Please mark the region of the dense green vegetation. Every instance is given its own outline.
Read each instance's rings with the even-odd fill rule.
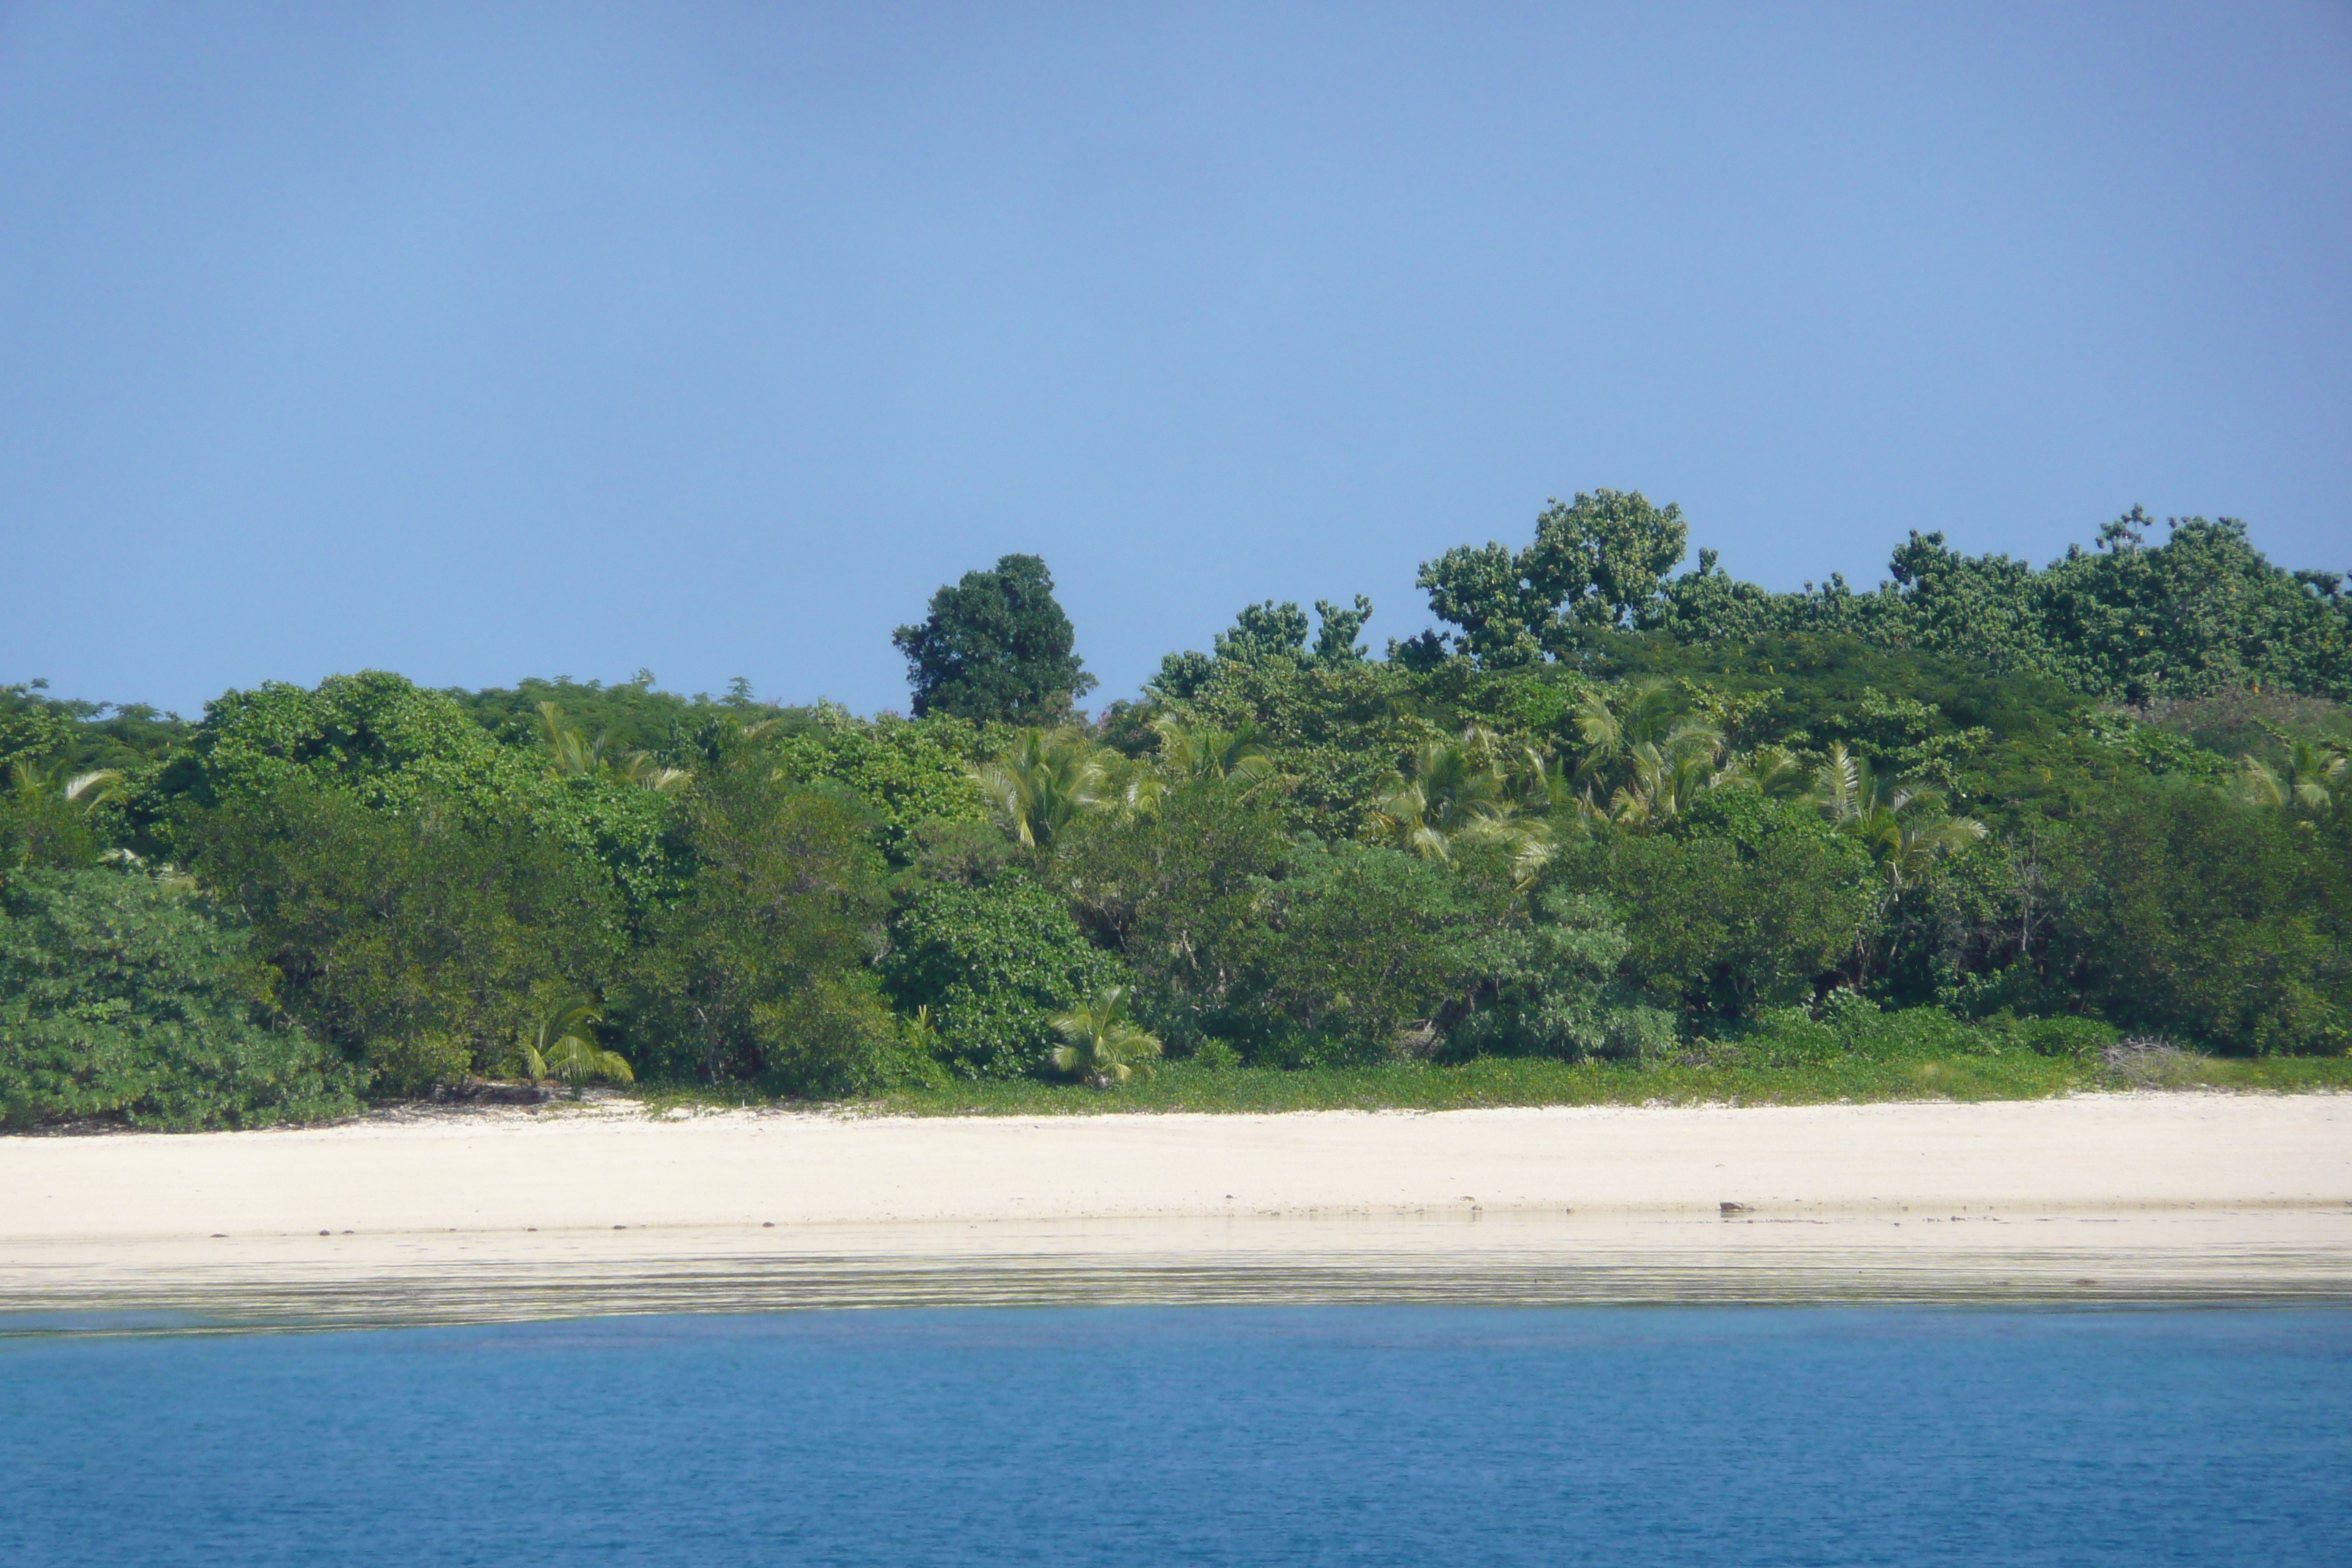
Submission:
[[[2235,522],[2181,521],[2161,543],[2137,510],[2044,570],[1912,536],[1879,589],[1769,594],[1684,556],[1685,523],[1637,494],[1601,491],[1547,508],[1528,545],[1453,549],[1422,569],[1443,632],[1367,649],[1370,602],[1250,605],[1206,651],[1171,654],[1142,693],[1087,721],[1074,705],[1090,685],[1043,562],[1013,554],[941,590],[895,641],[908,658],[915,718],[661,692],[651,678],[440,693],[379,672],[224,694],[195,721],[0,689],[0,1115],[16,1126],[100,1115],[175,1128],[314,1117],[477,1076],[638,1079],[656,1095],[867,1097],[907,1108],[1198,1107],[2029,1093],[2134,1080],[2287,1087],[2344,1081],[2352,1038],[2352,605],[2334,575],[2273,568]]]
[[[257,1126],[342,1113],[357,1109],[358,1076],[341,1056],[296,1026],[273,1004],[274,973],[253,957],[244,933],[215,918],[193,889],[169,879],[94,871],[20,870],[0,894],[0,1120],[8,1124],[108,1116],[145,1127]]]

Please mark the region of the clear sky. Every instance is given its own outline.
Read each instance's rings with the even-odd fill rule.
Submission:
[[[1524,539],[1546,496],[1608,485],[1676,501],[1732,572],[1782,588],[1839,570],[1871,584],[1907,528],[2044,560],[2125,509],[2239,516],[2284,565],[2352,568],[2352,8],[2342,4],[1388,6],[329,4],[123,5],[69,0],[0,5],[0,678],[47,677],[58,694],[195,709],[224,688],[373,667],[469,687],[557,673],[715,691],[740,674],[765,698],[903,707],[904,668],[887,639],[940,583],[1016,549],[1047,558],[1106,698],[1130,693],[1169,648],[1202,646],[1244,601],[1372,595],[1374,645],[1429,624],[1414,568],[1452,543]]]

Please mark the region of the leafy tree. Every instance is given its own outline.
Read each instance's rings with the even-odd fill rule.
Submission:
[[[16,1127],[76,1118],[104,1118],[165,1131],[259,1126],[351,1113],[358,1109],[353,1074],[333,1052],[278,1014],[271,1003],[272,974],[252,957],[245,932],[222,924],[186,888],[131,871],[32,871],[15,874],[0,889],[0,1122]]]
[[[1170,792],[1154,813],[1097,818],[1061,843],[1051,864],[1052,883],[1093,942],[1117,954],[1137,979],[1133,1002],[1154,1028],[1180,1050],[1199,1047],[1212,1024],[1221,1024],[1248,966],[1256,962],[1269,901],[1267,884],[1290,870],[1296,855],[1279,819],[1244,776],[1223,778],[1193,777]]]
[[[602,986],[618,962],[625,936],[617,898],[593,861],[536,832],[526,816],[485,815],[444,798],[422,796],[399,812],[373,808],[350,787],[295,774],[205,815],[189,827],[196,873],[225,907],[253,926],[256,952],[278,971],[277,994],[297,1019],[369,1065],[381,1089],[409,1093],[465,1074],[502,1069],[551,997]]]
[[[2352,696],[2352,607],[2325,574],[2286,574],[2252,549],[2243,523],[2228,518],[2174,520],[2163,544],[2147,548],[2144,537],[2152,521],[2137,508],[2101,532],[2098,550],[2074,550],[2044,574],[2033,597],[2050,661],[2073,685],[2132,700],[2264,682],[2323,695]]]
[[[785,1091],[810,1096],[886,1088],[896,1073],[898,1037],[866,963],[878,946],[887,907],[880,857],[872,846],[870,824],[846,792],[791,788],[749,756],[707,778],[689,798],[684,835],[695,870],[684,893],[655,912],[622,988],[624,1034],[671,1070],[713,1082],[753,1078]]]
[[[1507,861],[1488,856],[1452,868],[1383,847],[1304,848],[1290,873],[1264,886],[1258,920],[1242,933],[1230,960],[1236,976],[1208,1032],[1234,1039],[1257,1061],[1286,1066],[1389,1058],[1418,1038],[1432,1042],[1469,1001],[1495,963],[1495,939],[1509,929],[1515,902]]]
[[[987,816],[988,799],[974,775],[984,744],[981,730],[961,720],[941,715],[910,721],[889,715],[862,721],[837,706],[820,703],[751,727],[747,737],[773,762],[781,780],[802,784],[829,783],[850,790],[873,817],[876,842],[894,866],[906,866],[916,853],[916,833],[928,822],[980,822]]]
[[[1485,977],[1468,1009],[1448,1030],[1448,1054],[1463,1057],[1483,1054],[1551,1056],[1574,1059],[1597,1057],[1641,1058],[1673,1045],[1676,1034],[1670,1016],[1643,1005],[1637,988],[1622,982],[1618,973],[1632,946],[1624,929],[1604,900],[1549,888],[1537,897],[1535,917],[1492,943]]]
[[[536,768],[519,757],[512,760],[452,700],[387,672],[331,677],[313,689],[273,681],[248,691],[232,691],[209,704],[195,735],[151,784],[160,796],[211,806],[234,798],[259,795],[294,781],[342,786],[371,805],[398,806],[428,794],[478,796],[515,793]]]
[[[1365,659],[1366,648],[1356,640],[1373,614],[1373,604],[1366,595],[1355,595],[1350,607],[1343,609],[1328,601],[1318,600],[1315,606],[1318,623],[1317,637],[1311,657],[1315,663],[1327,668],[1359,663]]]
[[[0,687],[0,769],[13,775],[18,768],[41,763],[71,746],[77,733],[72,714],[61,706],[37,695],[33,685],[20,684]]]
[[[441,693],[505,747],[528,750],[542,737],[541,704],[554,703],[569,723],[591,736],[603,738],[615,752],[647,752],[674,765],[689,765],[698,737],[715,723],[738,728],[777,717],[785,710],[752,700],[747,683],[739,680],[728,694],[715,698],[707,693],[688,696],[658,689],[651,670],[640,670],[632,680],[609,685],[598,680],[525,679],[511,688],[453,689]]]
[[[1363,663],[1366,650],[1357,640],[1374,610],[1370,599],[1357,594],[1351,608],[1342,608],[1326,600],[1316,601],[1317,626],[1311,648],[1307,616],[1295,602],[1265,602],[1242,608],[1232,629],[1215,634],[1213,656],[1192,651],[1167,655],[1148,689],[1164,700],[1180,700],[1192,696],[1212,679],[1221,665],[1271,663],[1296,668],[1333,668]]]
[[[2149,782],[2118,788],[2098,802],[2060,846],[2053,881],[2057,909],[2045,960],[2062,1000],[2077,998],[2125,1028],[2178,1032],[2218,1048],[2253,1052],[2339,1052],[2352,1045],[2352,836],[2341,815],[2317,822],[2306,833],[2283,812],[2242,805],[2218,791]]]
[[[908,660],[915,716],[943,714],[975,721],[1051,726],[1069,715],[1074,700],[1097,684],[1074,653],[1074,628],[1053,594],[1053,582],[1045,563],[1034,555],[1007,554],[992,570],[968,572],[956,584],[941,587],[932,597],[925,622],[898,628],[892,640]]]
[[[1942,534],[1914,532],[1892,555],[1889,580],[1872,592],[1856,593],[1839,576],[1794,595],[1773,594],[1723,575],[1711,551],[1701,551],[1697,571],[1669,582],[1635,619],[1686,643],[1718,644],[1800,632],[1851,636],[1880,647],[1956,655],[2000,674],[2042,674],[2084,691],[2138,703],[2263,683],[2310,695],[2352,696],[2352,605],[2334,574],[2283,572],[2255,552],[2237,520],[2174,519],[2163,544],[2146,543],[2152,520],[2137,508],[2101,530],[2093,551],[2074,546],[2043,571],[2005,555],[1968,556],[1948,548]]]
[[[1328,840],[1350,837],[1360,827],[1373,803],[1391,789],[1397,770],[1417,746],[1447,731],[1418,712],[1410,680],[1383,664],[1304,666],[1286,660],[1216,661],[1209,678],[1189,699],[1169,703],[1165,710],[1191,730],[1248,734],[1286,783],[1277,804],[1288,826]]]
[[[1051,1064],[1055,1016],[1124,980],[1116,958],[1089,945],[1063,901],[1020,868],[1005,867],[978,881],[955,880],[953,873],[916,876],[902,893],[890,927],[890,947],[879,968],[893,998],[906,1010],[928,1008],[950,1069],[966,1078],[1009,1078],[1035,1073]]]
[[[1516,553],[1498,543],[1454,549],[1422,566],[1416,583],[1429,592],[1433,614],[1459,628],[1453,648],[1489,668],[1507,668],[1571,655],[1591,632],[1622,625],[1647,611],[1667,573],[1685,553],[1687,531],[1677,506],[1656,509],[1640,493],[1603,489],[1562,503],[1553,499],[1538,517],[1533,543]]]
[[[1239,610],[1234,628],[1215,635],[1214,657],[1221,659],[1238,660],[1275,658],[1304,663],[1309,626],[1307,615],[1294,601],[1278,604],[1269,600]]]
[[[131,846],[143,852],[183,853],[182,829],[217,807],[269,797],[284,784],[332,787],[375,811],[411,815],[426,801],[483,821],[494,818],[557,841],[603,872],[633,908],[641,910],[673,889],[677,872],[665,840],[677,809],[674,798],[602,770],[566,776],[536,735],[517,745],[501,744],[451,698],[381,671],[328,678],[312,690],[276,682],[216,699],[186,744],[127,779],[121,814]]]
[[[1242,608],[1232,629],[1216,635],[1214,658],[1234,661],[1273,659],[1301,665],[1330,667],[1360,662],[1366,652],[1357,639],[1374,609],[1370,599],[1360,594],[1346,610],[1325,599],[1315,602],[1317,623],[1312,648],[1308,647],[1309,625],[1307,616],[1295,602],[1266,601]]]
[[[1455,546],[1436,561],[1422,563],[1415,584],[1428,591],[1432,614],[1460,629],[1451,642],[1452,652],[1475,659],[1482,668],[1500,669],[1524,667],[1539,661],[1546,653],[1544,634],[1553,629],[1559,604],[1528,580],[1529,562],[1499,542],[1490,542],[1482,547]],[[1426,663],[1444,644],[1433,638],[1414,662]]]
[[[1662,1005],[1727,1017],[1801,1001],[1850,953],[1878,905],[1866,852],[1798,803],[1771,799],[1750,788],[1711,792],[1671,834],[1607,834],[1561,862],[1562,886],[1606,896],[1622,914],[1630,941],[1623,973]]]

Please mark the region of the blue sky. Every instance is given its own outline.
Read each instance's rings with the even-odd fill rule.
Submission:
[[[1375,645],[1428,624],[1414,567],[1454,542],[1524,539],[1546,496],[1609,485],[1677,501],[1731,571],[1781,588],[1838,570],[1868,584],[1907,528],[2045,560],[2124,509],[2240,516],[2283,564],[2352,568],[2352,13],[2342,5],[1477,6],[109,5],[0,5],[0,681],[46,676],[59,694],[195,709],[225,688],[373,666],[439,685],[657,673],[664,686],[903,707],[903,668],[887,639],[940,583],[1015,549],[1046,557],[1108,700],[1257,599],[1373,596]]]

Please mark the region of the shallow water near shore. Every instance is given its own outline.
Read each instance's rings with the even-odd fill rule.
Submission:
[[[0,1561],[30,1564],[506,1563],[2346,1563],[2352,1551],[2352,1309],[2030,1310],[1947,1308],[1478,1308],[1363,1307],[905,1310],[640,1318],[293,1334],[150,1333],[173,1325],[86,1317],[0,1344]]]

